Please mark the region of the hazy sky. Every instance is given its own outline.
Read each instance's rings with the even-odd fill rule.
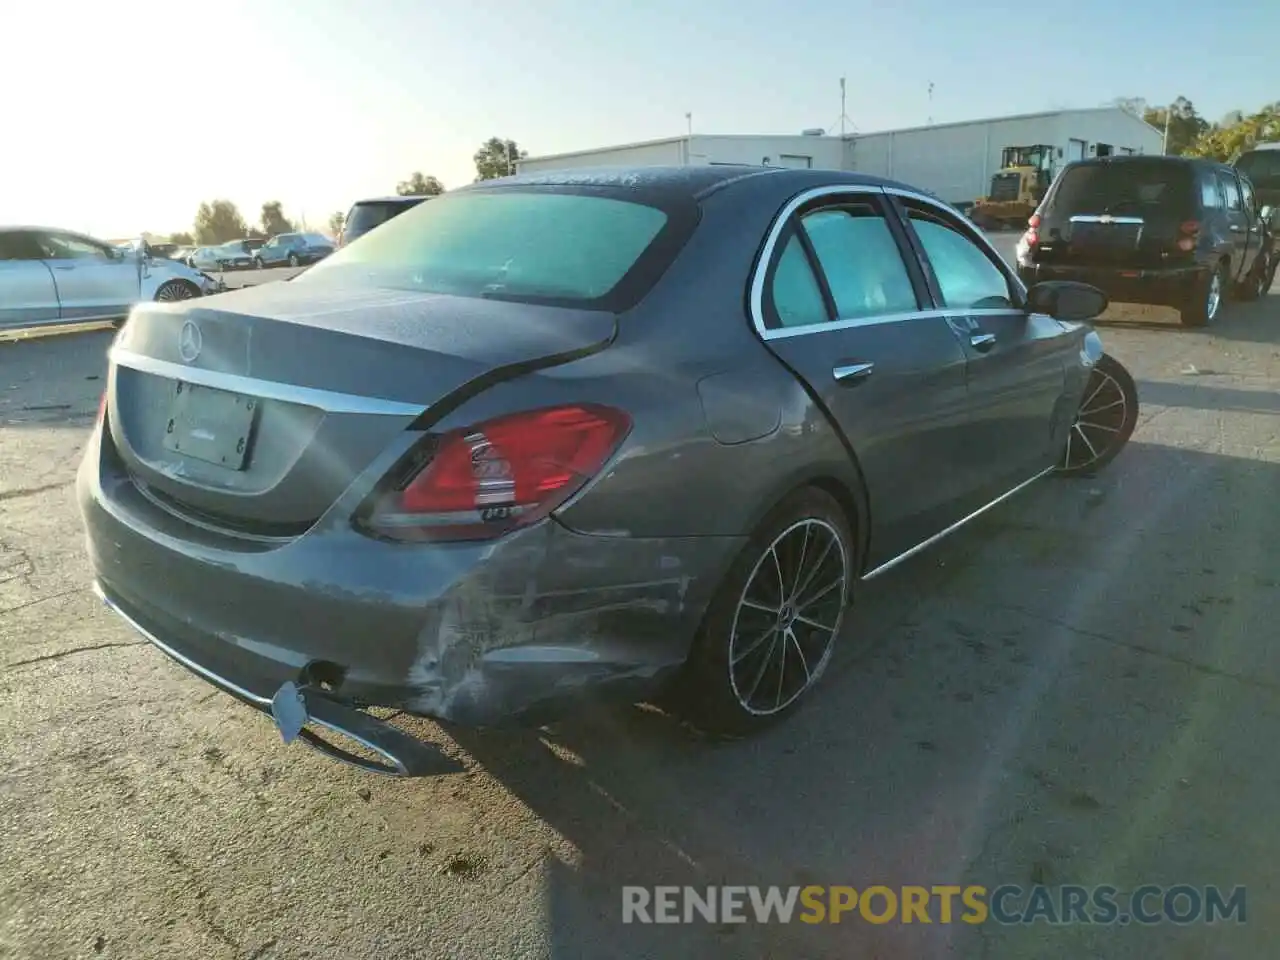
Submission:
[[[1280,97],[1280,4],[1249,0],[1075,0],[1051,5],[1000,0],[784,0],[651,0],[629,4],[607,0],[192,0],[158,4],[110,0],[0,0],[0,221],[64,226],[110,237],[188,228],[200,200],[228,197],[253,221],[264,200],[279,199],[289,215],[319,226],[360,196],[386,193],[416,168],[451,186],[472,180],[474,149],[489,136],[511,137],[533,155],[684,133],[689,110],[698,133],[792,133],[811,126],[839,127],[839,77],[848,76],[848,115],[861,131],[941,121],[1105,103],[1118,96],[1140,96],[1159,104],[1185,94],[1211,119]]]

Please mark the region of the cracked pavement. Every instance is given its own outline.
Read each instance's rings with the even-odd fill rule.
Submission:
[[[71,483],[104,375],[105,333],[0,345],[0,957],[9,958],[291,958],[686,957],[1262,958],[1274,954],[1280,833],[1274,813],[1280,770],[1270,739],[1279,722],[1280,524],[1280,289],[1259,304],[1235,304],[1213,332],[1106,326],[1103,341],[1137,377],[1144,413],[1130,448],[1096,480],[1044,482],[864,590],[821,691],[796,717],[751,742],[707,743],[651,710],[599,710],[540,731],[497,734],[402,720],[460,764],[459,771],[408,783],[370,777],[281,742],[267,720],[172,665],[103,611],[91,595]],[[1014,927],[953,925],[621,926],[621,885],[626,884],[1032,884],[1247,884],[1246,925]]]

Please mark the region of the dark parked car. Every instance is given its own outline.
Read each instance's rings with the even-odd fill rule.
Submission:
[[[1131,303],[1175,308],[1185,326],[1202,326],[1215,320],[1228,297],[1257,298],[1269,287],[1269,240],[1250,182],[1229,165],[1207,160],[1178,157],[1112,156],[1069,163],[1047,192],[1017,248],[1018,272],[1025,284],[1058,279],[1082,281],[1102,289],[1113,303]]]
[[[1244,153],[1236,160],[1234,165],[1239,172],[1250,179],[1255,189],[1256,199],[1259,205],[1269,207],[1275,210],[1280,210],[1280,143],[1264,145]]]
[[[356,202],[347,214],[338,243],[340,247],[426,200],[431,198],[426,196],[396,196],[363,200]]]
[[[214,684],[272,715],[281,733],[352,761],[312,728],[349,733],[386,761],[375,769],[412,775],[432,768],[432,751],[361,708],[379,704],[468,724],[538,717],[588,693],[638,699],[662,686],[704,726],[747,733],[787,713],[822,677],[857,587],[1049,474],[1089,475],[1125,445],[1139,413],[1133,381],[1086,322],[1107,304],[1094,287],[1053,282],[1026,289],[981,233],[951,208],[904,185],[856,174],[780,168],[717,166],[622,169],[521,176],[461,188],[385,225],[291,281],[234,291],[189,309],[137,307],[111,349],[109,386],[78,477],[78,493],[98,595],[161,650]]]
[[[333,252],[334,246],[330,240],[322,235],[311,233],[289,233],[275,236],[259,247],[253,254],[253,263],[258,268],[286,265],[293,267],[303,266],[319,262]]]

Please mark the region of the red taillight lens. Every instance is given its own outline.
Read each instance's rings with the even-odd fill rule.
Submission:
[[[505,416],[443,435],[426,465],[377,494],[361,522],[375,533],[399,539],[457,540],[491,538],[540,520],[566,501],[603,467],[632,427],[628,415],[610,407],[582,404],[555,407]]]
[[[106,389],[101,394],[97,410],[96,420],[100,423],[104,418],[107,406],[108,395]]]
[[[1186,221],[1181,223],[1179,229],[1181,234],[1190,236],[1198,234],[1201,229],[1201,225],[1199,221]]]
[[[1028,226],[1033,229],[1038,229],[1041,224],[1041,217],[1037,214],[1033,214],[1028,221]]]

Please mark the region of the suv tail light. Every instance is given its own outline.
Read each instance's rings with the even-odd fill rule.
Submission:
[[[96,420],[99,424],[103,421],[106,413],[108,395],[106,389],[104,389],[100,397],[97,409]]]
[[[1198,221],[1184,221],[1179,227],[1180,237],[1176,244],[1177,248],[1184,252],[1191,252],[1197,247],[1202,224]]]
[[[372,533],[394,539],[439,541],[490,539],[541,520],[569,499],[603,468],[631,429],[631,418],[620,410],[598,405],[574,404],[507,415],[431,438],[428,447],[392,471],[361,510],[356,522]]]
[[[1020,264],[1030,264],[1032,252],[1039,242],[1038,229],[1042,221],[1038,214],[1033,214],[1028,221],[1028,228],[1024,233],[1016,246],[1015,255]]]

